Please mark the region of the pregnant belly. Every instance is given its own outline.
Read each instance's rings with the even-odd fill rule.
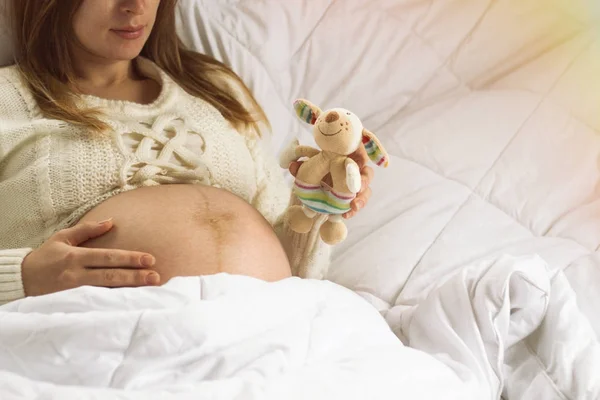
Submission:
[[[114,228],[103,236],[86,242],[82,247],[120,249],[147,252],[155,256],[156,262],[154,269],[161,275],[161,284],[176,276],[193,276],[213,274],[223,272],[250,276],[269,281],[279,280],[290,276],[290,268],[287,257],[271,226],[256,209],[238,197],[224,190],[200,185],[165,185],[135,189],[115,196],[98,205],[84,216],[79,222],[104,220],[113,217]]]

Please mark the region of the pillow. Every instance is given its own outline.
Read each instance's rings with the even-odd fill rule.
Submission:
[[[395,128],[391,122],[399,115],[407,115],[435,99],[458,91],[467,92],[474,88],[480,88],[518,68],[529,60],[537,58],[550,47],[567,40],[581,28],[581,22],[598,17],[600,6],[591,7],[592,0],[556,0],[550,5],[541,5],[539,0],[500,0],[496,2],[451,0],[433,3],[428,0],[382,0],[376,1],[354,0],[335,1],[325,0],[272,1],[258,0],[180,0],[178,7],[178,32],[183,41],[194,50],[210,55],[228,64],[248,85],[272,122],[276,148],[298,135],[310,144],[308,129],[297,121],[292,110],[292,103],[297,96],[307,98],[323,108],[346,107],[362,117],[364,124],[383,140],[394,134]]]
[[[442,62],[436,50],[444,54],[452,50],[465,28],[457,30],[448,41],[449,47],[434,50],[426,40],[413,40],[414,13],[409,12],[412,6],[393,1],[369,2],[354,0],[339,2],[324,0],[282,1],[278,2],[249,0],[227,1],[203,0],[181,0],[178,7],[179,33],[184,43],[196,51],[210,55],[226,63],[244,80],[266,112],[273,126],[274,133],[273,142],[276,152],[294,136],[299,136],[304,144],[313,144],[308,127],[297,120],[292,107],[293,101],[300,96],[306,98],[323,108],[344,107],[356,112],[370,129],[376,131],[392,116],[399,112],[410,100],[436,73]],[[427,4],[417,7],[420,13],[427,11]]]
[[[187,45],[197,51],[209,54],[231,66],[251,88],[273,123],[276,150],[296,134],[308,145],[308,127],[298,122],[290,105],[296,97],[304,97],[324,108],[339,106],[348,108],[361,117],[366,127],[378,135],[391,155],[392,167],[377,171],[372,187],[374,195],[368,207],[348,222],[349,239],[335,247],[329,280],[371,295],[384,308],[400,300],[411,301],[426,294],[431,285],[492,249],[501,252],[515,251],[495,237],[515,238],[519,227],[473,194],[498,154],[527,123],[530,130],[549,131],[543,123],[547,108],[536,109],[538,102],[552,90],[562,90],[552,102],[568,102],[567,110],[595,128],[598,119],[590,89],[595,80],[588,82],[585,97],[577,98],[571,94],[585,92],[568,80],[570,90],[554,86],[565,69],[589,46],[590,39],[585,26],[598,18],[600,7],[592,8],[590,0],[557,0],[544,5],[537,0],[462,1],[328,0],[271,1],[261,0],[181,0],[178,8],[179,34]],[[514,184],[513,176],[506,174],[494,181],[494,174],[486,183],[497,192],[512,194],[502,185]],[[483,236],[480,215],[494,214],[489,230],[492,239]],[[519,215],[520,208],[505,200],[508,211]],[[519,198],[523,205],[534,203]]]

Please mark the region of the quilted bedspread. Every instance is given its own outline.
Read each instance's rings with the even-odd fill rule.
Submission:
[[[548,300],[542,321],[526,338],[506,346],[496,374],[504,383],[503,396],[518,399],[599,399],[600,264],[600,2],[579,0],[376,0],[241,0],[235,1],[183,0],[179,19],[187,23],[180,31],[186,43],[226,61],[244,78],[266,110],[274,127],[274,152],[296,135],[309,144],[309,131],[294,118],[291,103],[300,96],[324,107],[346,107],[361,116],[366,127],[378,135],[392,156],[390,168],[376,171],[371,202],[349,225],[349,238],[337,247],[328,279],[357,291],[378,308],[404,343],[448,356],[452,351],[441,345],[454,330],[448,331],[441,315],[460,314],[477,328],[485,346],[486,336],[480,321],[472,322],[456,291],[449,297],[444,288],[468,270],[488,271],[506,257],[539,257],[549,273]],[[423,332],[411,331],[409,315],[426,312],[430,320],[429,345],[423,344]],[[444,298],[443,314],[424,311],[433,300]],[[464,285],[474,307],[484,299]]]

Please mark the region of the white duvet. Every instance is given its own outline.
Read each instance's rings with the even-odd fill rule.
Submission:
[[[87,287],[43,297],[21,300],[0,308],[0,392],[2,400],[21,399],[171,399],[386,399],[395,394],[417,399],[482,399],[463,395],[466,389],[452,370],[428,355],[403,346],[376,310],[359,296],[334,284],[322,281],[305,281],[295,278],[271,284],[249,278],[223,274],[202,278],[176,278],[161,288],[125,289],[112,290]],[[436,371],[431,376],[420,371]]]
[[[510,352],[512,371],[504,366],[505,352],[518,345],[542,324],[550,306],[550,273],[540,258],[504,258],[487,265],[468,267],[435,289],[419,307],[390,312],[387,317],[399,322],[412,339],[408,348],[395,336],[379,313],[361,297],[333,283],[293,278],[276,283],[267,283],[250,278],[223,274],[199,278],[175,278],[162,288],[110,289],[86,287],[42,297],[25,299],[0,307],[0,391],[3,399],[254,399],[438,399],[475,400],[498,399],[505,384],[518,399],[539,399],[540,393],[551,393],[547,382],[534,380],[529,384],[519,383],[524,374],[517,351]],[[600,395],[600,383],[594,374],[600,356],[598,346],[580,340],[589,333],[584,326],[576,326],[561,344],[576,349],[579,365],[586,376],[566,383],[578,394]]]

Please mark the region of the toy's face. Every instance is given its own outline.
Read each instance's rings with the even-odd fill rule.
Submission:
[[[317,145],[323,150],[334,152],[339,154],[348,155],[354,152],[359,146],[361,142],[363,127],[362,123],[356,115],[345,109],[339,108],[335,108],[321,113],[316,121],[313,133]]]

